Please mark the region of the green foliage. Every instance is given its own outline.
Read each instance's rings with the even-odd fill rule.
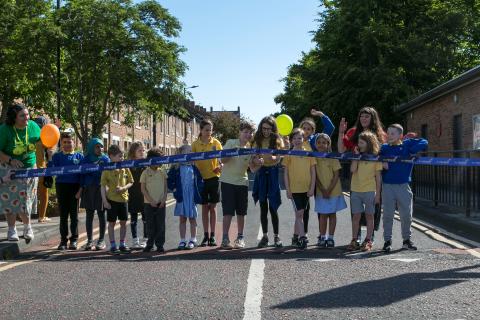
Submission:
[[[282,105],[282,113],[286,113],[293,117],[296,122],[308,114],[311,107],[316,107],[326,113],[336,123],[344,116],[352,125],[359,110],[363,105],[371,105],[377,108],[384,123],[400,121],[400,115],[393,113],[393,107],[406,101],[448,80],[473,67],[479,63],[480,43],[480,0],[415,0],[395,1],[373,0],[323,0],[323,10],[319,15],[319,28],[314,34],[315,48],[304,54],[298,62],[290,66],[287,75],[284,79],[284,92],[276,97],[275,101]]]

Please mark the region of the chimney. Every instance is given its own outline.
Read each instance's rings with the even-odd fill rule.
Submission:
[[[213,111],[213,107],[211,105],[210,110],[211,114]]]

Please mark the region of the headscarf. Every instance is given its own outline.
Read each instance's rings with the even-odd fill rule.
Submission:
[[[93,163],[99,160],[102,156],[103,155],[97,156],[95,153],[95,146],[99,144],[99,145],[103,146],[103,143],[101,139],[97,138],[92,138],[89,142],[87,146],[86,156]]]

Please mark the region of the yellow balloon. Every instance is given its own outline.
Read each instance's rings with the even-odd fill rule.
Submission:
[[[277,116],[276,121],[279,133],[283,136],[287,136],[292,132],[293,128],[293,121],[290,116],[289,116],[285,114],[280,114],[282,115]]]

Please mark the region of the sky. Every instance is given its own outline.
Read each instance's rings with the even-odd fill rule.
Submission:
[[[288,66],[300,59],[302,51],[307,52],[313,47],[311,31],[316,30],[318,23],[316,22],[320,1],[318,0],[158,0],[160,4],[169,10],[182,24],[181,36],[176,40],[188,50],[182,57],[189,67],[183,80],[187,86],[199,85],[190,91],[194,101],[209,110],[211,106],[216,110],[236,110],[239,105],[242,114],[258,123],[260,119],[266,115],[280,111],[280,106],[275,104],[274,97],[282,92],[283,86],[281,79],[286,76]]]

